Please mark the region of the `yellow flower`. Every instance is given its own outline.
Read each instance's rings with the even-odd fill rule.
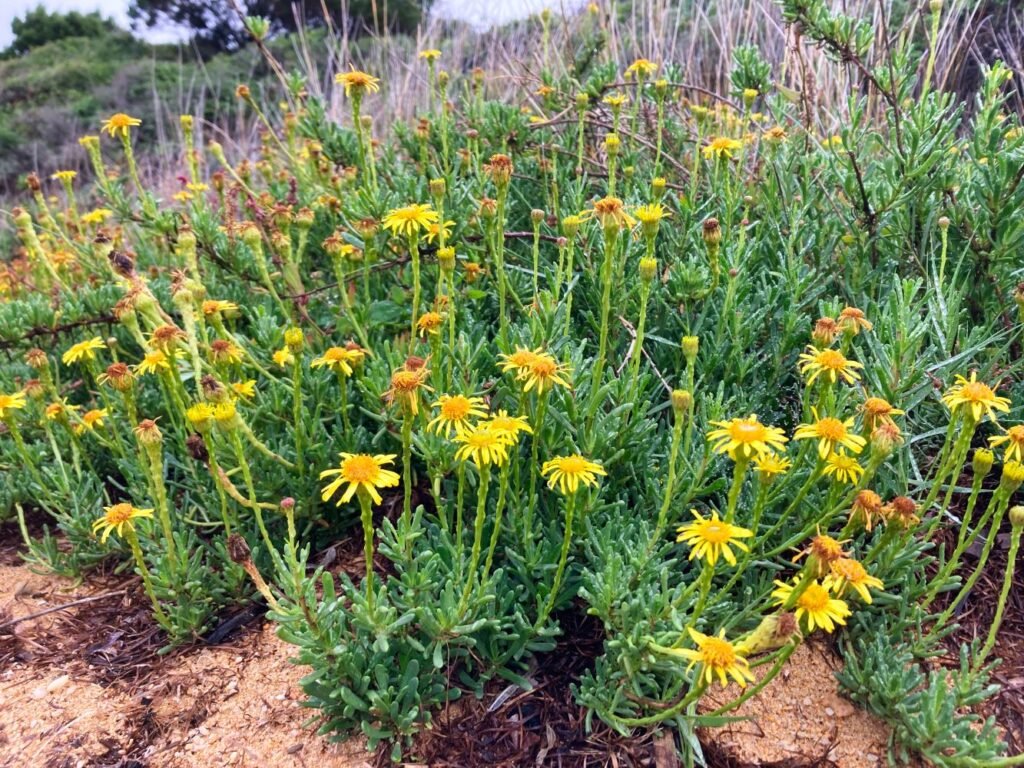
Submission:
[[[44,415],[47,420],[54,421],[64,418],[68,415],[80,410],[80,406],[69,404],[64,400],[49,403],[44,411]]]
[[[135,527],[132,521],[136,519],[153,517],[153,509],[138,509],[129,503],[124,502],[108,507],[104,507],[104,515],[96,520],[91,527],[94,534],[102,529],[101,540],[102,544],[106,542],[112,531],[123,537],[125,528],[131,530]]]
[[[119,135],[123,137],[128,137],[130,127],[136,127],[141,125],[141,120],[135,118],[123,113],[116,113],[107,119],[102,125],[102,130],[106,131],[111,137],[115,137]]]
[[[82,215],[81,220],[84,224],[95,225],[101,224],[108,218],[113,215],[113,211],[105,208],[97,208]]]
[[[847,306],[840,313],[838,319],[838,325],[840,329],[852,335],[857,335],[861,330],[870,331],[873,329],[873,325],[866,317],[865,313],[858,308]]]
[[[281,368],[285,368],[293,364],[295,359],[294,357],[287,347],[283,347],[283,348],[276,350],[272,355],[273,362]]]
[[[702,148],[702,152],[705,158],[709,159],[713,157],[722,158],[733,158],[733,152],[742,149],[743,145],[742,141],[726,137],[716,137],[708,145]]]
[[[385,215],[382,222],[383,226],[396,235],[403,235],[407,237],[418,236],[420,232],[428,229],[430,225],[438,222],[439,218],[437,212],[433,210],[431,204],[412,204],[401,208],[394,209]]]
[[[562,494],[576,493],[579,488],[580,483],[591,487],[597,485],[597,475],[605,476],[606,472],[600,464],[588,460],[577,454],[553,458],[543,464],[541,472],[542,476],[548,476],[548,488],[553,489],[557,486]]]
[[[697,680],[702,679],[706,685],[711,685],[716,677],[722,687],[727,687],[730,676],[741,687],[746,687],[747,683],[755,680],[747,660],[741,655],[741,651],[725,638],[724,628],[715,636],[707,636],[688,626],[688,632],[696,645],[696,649],[664,649],[671,655],[677,656],[690,660],[688,671],[698,664],[702,666]]]
[[[215,408],[207,403],[196,403],[188,408],[186,412],[186,417],[191,424],[200,432],[205,432],[210,426],[212,421],[215,417]]]
[[[872,530],[875,518],[882,516],[884,507],[882,498],[875,492],[869,489],[863,489],[856,495],[851,508],[851,520],[862,525],[869,534]]]
[[[837,625],[845,625],[845,619],[852,614],[844,601],[832,597],[829,587],[824,586],[815,579],[810,582],[796,600],[794,607],[798,621],[805,622],[808,632],[813,632],[816,626],[831,634]],[[795,587],[775,579],[776,588],[771,594],[784,607],[789,601]]]
[[[438,220],[428,225],[424,238],[425,242],[432,243],[440,237],[442,225]],[[455,222],[450,220],[443,223],[443,234],[446,241],[451,235],[452,229],[454,226]]]
[[[432,62],[439,58],[443,53],[437,49],[427,49],[421,51],[417,54],[419,58],[427,61],[428,62]]]
[[[603,103],[614,108],[620,108],[628,102],[628,98],[625,94],[613,93],[605,96],[602,100]]]
[[[0,418],[6,418],[12,410],[23,409],[26,405],[26,398],[24,392],[17,392],[12,394],[0,394]]]
[[[163,352],[159,350],[153,350],[146,353],[142,361],[135,366],[136,373],[143,375],[152,373],[158,374],[162,371],[169,371],[171,367],[168,356]]]
[[[439,335],[444,321],[444,316],[432,310],[421,315],[417,320],[417,329],[421,338],[427,335]]]
[[[895,426],[892,416],[897,415],[902,415],[906,412],[895,408],[883,398],[875,397],[868,397],[862,405],[866,431],[869,433],[882,424],[889,424]]]
[[[535,389],[539,396],[556,384],[571,389],[571,385],[563,376],[569,372],[567,366],[558,362],[550,355],[546,353],[537,353],[528,367],[517,377],[524,382],[523,389],[525,393]]]
[[[824,460],[839,446],[845,447],[855,454],[859,454],[866,444],[866,439],[852,432],[855,421],[851,418],[844,420],[832,417],[819,417],[817,409],[812,407],[812,411],[815,421],[811,424],[801,424],[797,426],[794,435],[794,439],[818,439],[818,455]]]
[[[883,582],[876,577],[869,575],[862,564],[856,560],[848,558],[841,558],[831,563],[829,575],[824,579],[824,585],[827,589],[831,589],[838,597],[842,597],[847,587],[852,587],[857,591],[864,603],[871,604],[872,598],[868,588],[873,587],[880,590],[884,588]]]
[[[517,376],[522,374],[529,369],[530,366],[539,354],[542,354],[542,349],[533,350],[523,347],[517,346],[515,351],[510,354],[501,353],[499,356],[502,360],[498,364],[503,372],[515,371]]]
[[[249,399],[253,399],[256,394],[256,381],[251,379],[243,382],[235,382],[230,385],[236,395]]]
[[[593,207],[580,213],[580,218],[584,220],[598,219],[603,228],[617,227],[621,229],[631,229],[637,224],[637,220],[627,212],[621,199],[613,196],[607,196],[594,202]]]
[[[81,423],[75,425],[75,433],[81,434],[88,430],[93,430],[97,427],[103,427],[103,421],[109,414],[108,409],[91,409],[83,414],[81,418]]]
[[[336,476],[322,491],[322,500],[326,502],[346,483],[347,487],[338,502],[337,506],[347,502],[357,493],[366,493],[377,505],[383,501],[377,489],[399,486],[400,477],[396,472],[383,468],[393,462],[396,455],[379,455],[340,453],[342,461],[338,468],[325,470],[320,473],[320,479]]]
[[[488,428],[499,435],[505,437],[511,442],[517,441],[520,433],[524,432],[528,434],[534,434],[532,429],[525,417],[519,416],[511,416],[504,410],[500,410],[493,415],[487,423]]]
[[[361,364],[366,355],[366,351],[356,345],[344,347],[331,347],[326,350],[321,357],[314,359],[311,363],[311,368],[326,367],[335,372],[349,376],[353,374],[355,366]]]
[[[779,455],[773,452],[768,452],[757,456],[753,461],[754,468],[762,480],[768,481],[779,475],[783,474],[791,468],[792,463],[787,457]]]
[[[408,362],[404,366],[393,373],[390,382],[392,387],[384,393],[385,402],[391,405],[397,401],[401,407],[408,408],[411,415],[416,415],[419,411],[419,390],[422,388],[430,392],[434,389],[425,383],[431,373],[421,360],[415,367],[410,367]]]
[[[210,344],[210,355],[213,362],[220,364],[238,364],[242,362],[242,350],[235,344],[230,341],[222,339],[215,339]]]
[[[747,418],[736,418],[726,421],[713,421],[711,424],[720,428],[707,433],[707,439],[715,444],[713,448],[715,452],[728,454],[734,461],[745,460],[770,454],[774,450],[784,450],[787,439],[781,429],[765,425],[759,422],[756,414],[752,414]]]
[[[820,375],[834,385],[841,377],[847,384],[852,384],[860,378],[856,368],[863,368],[863,364],[847,359],[839,350],[829,349],[818,349],[812,345],[808,345],[807,351],[799,356],[800,364],[800,372],[805,375],[809,374],[807,381],[808,385],[813,384]]]
[[[996,410],[1008,413],[1010,406],[1010,399],[995,395],[995,389],[982,382],[977,381],[977,372],[973,370],[969,380],[960,375],[956,375],[956,383],[942,396],[942,400],[954,415],[961,410],[967,410],[975,422],[980,421],[983,415],[987,413],[992,421],[997,421]]]
[[[645,79],[657,72],[659,65],[651,61],[644,58],[638,58],[626,69],[624,74],[628,78],[634,76]]]
[[[428,428],[438,434],[443,434],[447,437],[451,437],[453,430],[456,435],[461,435],[470,428],[470,420],[486,418],[487,414],[485,402],[481,397],[467,397],[461,394],[455,395],[442,394],[434,405],[440,411],[428,424]]]
[[[471,460],[479,468],[491,465],[502,466],[508,459],[508,451],[509,443],[508,438],[492,430],[485,424],[474,429],[465,431],[461,434],[457,434],[453,441],[460,444],[454,457],[461,461]]]
[[[52,174],[51,178],[63,182],[71,182],[77,175],[77,171],[71,170],[59,170]]]
[[[360,99],[366,92],[377,92],[379,89],[379,79],[364,72],[356,70],[353,68],[348,72],[340,73],[335,75],[335,82],[344,86],[345,96],[350,97],[354,96]]]
[[[105,345],[102,339],[98,335],[89,340],[77,343],[64,352],[62,356],[62,362],[66,365],[82,361],[90,361],[94,360],[96,351],[104,349]]]
[[[776,125],[764,132],[763,138],[770,143],[775,144],[780,143],[786,139],[786,132],[781,126]]]
[[[225,314],[236,313],[239,309],[238,305],[233,302],[222,300],[206,300],[202,302],[202,308],[203,314],[208,316],[216,314]]]
[[[1020,462],[1024,461],[1024,425],[1015,425],[1006,430],[1005,434],[989,438],[990,445],[994,448],[1006,444],[1004,455],[1004,461],[1013,461]],[[2,407],[0,407],[0,415],[2,415]]]
[[[713,510],[711,519],[706,519],[695,509],[690,509],[696,521],[686,524],[678,528],[677,542],[682,542],[691,547],[690,560],[697,558],[705,559],[708,564],[714,566],[720,556],[733,566],[737,562],[731,548],[733,546],[744,552],[749,552],[748,546],[738,539],[753,537],[753,531],[733,525],[720,520],[717,511]]]
[[[833,476],[839,483],[855,484],[864,472],[864,468],[852,457],[841,451],[833,451],[828,457],[823,471],[826,476]]]

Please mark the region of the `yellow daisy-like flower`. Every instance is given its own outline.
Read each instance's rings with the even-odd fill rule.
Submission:
[[[230,386],[234,393],[239,396],[248,399],[253,399],[256,394],[256,381],[252,379],[241,382],[233,382]]]
[[[397,402],[403,407],[408,408],[412,415],[419,414],[419,390],[433,391],[433,388],[426,384],[430,372],[424,363],[412,369],[407,364],[392,374],[390,382],[391,386],[384,394],[384,401],[391,405]]]
[[[863,565],[856,560],[849,558],[841,558],[831,563],[829,575],[824,579],[824,587],[833,591],[837,597],[842,597],[848,586],[852,587],[860,596],[864,603],[871,604],[872,599],[869,586],[880,590],[884,588],[883,582],[876,577],[869,575]]]
[[[428,428],[438,434],[443,434],[447,437],[451,437],[452,433],[459,435],[470,429],[470,420],[487,418],[486,402],[480,397],[468,397],[460,394],[454,395],[442,394],[433,407],[440,409],[438,413],[428,424]]]
[[[852,384],[861,378],[855,369],[864,368],[861,363],[850,360],[837,350],[829,348],[823,349],[818,349],[812,345],[808,345],[807,351],[799,356],[799,367],[801,373],[808,376],[807,385],[813,384],[819,376],[834,384],[841,378],[848,384]]]
[[[354,372],[355,367],[362,363],[367,353],[364,349],[355,345],[344,347],[331,347],[326,350],[321,357],[315,358],[311,363],[311,368],[326,367],[335,372],[350,377]]]
[[[754,458],[753,465],[760,478],[765,481],[769,481],[786,472],[792,467],[792,463],[787,457],[779,455],[773,452],[761,454]]]
[[[748,662],[739,649],[726,639],[724,627],[717,636],[707,636],[688,626],[688,632],[696,645],[696,649],[664,649],[664,653],[690,660],[687,672],[699,663],[701,667],[698,679],[703,679],[706,685],[711,685],[717,677],[721,687],[727,687],[730,677],[741,687],[746,687],[747,682],[755,681]]]
[[[714,566],[721,555],[731,565],[736,565],[736,559],[732,550],[733,546],[744,552],[749,552],[748,546],[739,539],[753,537],[752,531],[725,522],[719,519],[718,512],[713,509],[711,519],[703,518],[696,509],[690,509],[696,521],[684,525],[678,528],[677,542],[685,543],[691,547],[690,560],[697,558],[704,559],[709,565]]]
[[[65,399],[48,404],[44,411],[44,415],[47,420],[51,421],[55,421],[59,419],[66,418],[68,415],[80,410],[80,406],[67,403]]]
[[[499,354],[499,358],[502,358],[498,364],[502,371],[506,373],[513,370],[518,376],[528,370],[530,366],[539,354],[542,354],[542,349],[533,350],[523,347],[517,346],[515,352],[508,354],[503,353]]]
[[[625,94],[617,93],[613,93],[605,96],[602,100],[603,103],[613,108],[620,108],[628,103],[628,98]]]
[[[215,339],[210,344],[210,354],[211,360],[215,363],[228,365],[241,363],[243,358],[242,350],[233,342],[222,339]]]
[[[568,374],[568,367],[564,364],[560,363],[547,353],[537,353],[528,367],[517,377],[524,382],[523,387],[524,392],[536,391],[539,396],[557,384],[571,390],[571,383],[563,377]]]
[[[893,407],[890,403],[884,399],[879,397],[868,397],[861,407],[864,414],[865,428],[869,433],[882,424],[889,424],[895,426],[892,417],[896,415],[904,415],[904,411]]]
[[[996,411],[1008,412],[1011,404],[1009,399],[995,394],[995,389],[977,380],[977,371],[972,371],[970,379],[957,375],[955,384],[942,396],[942,400],[953,414],[963,411],[968,412],[975,422],[980,421],[986,413],[992,421],[997,421]]]
[[[633,211],[635,218],[639,221],[641,225],[649,225],[659,222],[664,218],[670,217],[670,214],[661,203],[652,203],[639,206]]]
[[[444,322],[444,316],[438,312],[430,311],[421,315],[417,319],[416,325],[420,337],[423,338],[427,335],[439,335]]]
[[[432,209],[432,205],[428,204],[413,204],[392,210],[386,214],[382,221],[383,227],[389,230],[394,234],[409,237],[417,236],[439,221],[438,213]]]
[[[824,586],[816,579],[811,581],[797,598],[794,605],[797,620],[804,623],[808,632],[813,632],[815,628],[820,628],[829,633],[833,632],[837,625],[845,625],[845,619],[852,614],[844,600],[833,598],[829,587]],[[779,605],[784,606],[788,603],[795,588],[794,585],[775,580],[776,589],[772,593],[772,597],[776,599]]]
[[[109,413],[108,409],[92,409],[85,412],[81,417],[81,422],[75,425],[75,430],[77,434],[81,434],[88,430],[93,430],[97,427],[102,427],[104,419],[108,417]]]
[[[204,300],[201,305],[203,314],[209,316],[216,314],[229,314],[238,312],[239,308],[237,304],[233,302],[224,300]]]
[[[743,142],[739,140],[726,137],[715,137],[709,144],[702,148],[702,152],[705,158],[709,159],[713,157],[718,158],[733,158],[733,152],[743,149]]]
[[[625,77],[638,77],[646,79],[657,72],[659,65],[656,63],[644,58],[637,58],[625,71]]]
[[[428,62],[432,62],[439,58],[443,53],[437,49],[426,49],[421,51],[417,54],[418,58],[422,59]]]
[[[492,430],[486,424],[464,432],[455,436],[454,441],[460,445],[455,454],[456,459],[462,461],[470,460],[479,468],[493,464],[497,466],[503,465],[508,459],[508,451],[509,443],[508,438]]]
[[[759,422],[756,414],[752,414],[747,418],[736,418],[726,421],[712,421],[712,425],[720,428],[710,431],[707,435],[707,439],[714,443],[713,448],[715,452],[728,454],[733,460],[745,460],[770,454],[774,450],[785,451],[785,444],[788,440],[781,429],[765,425]]]
[[[581,483],[591,487],[597,485],[597,475],[605,476],[606,472],[600,464],[588,460],[578,454],[557,457],[545,462],[542,467],[541,474],[548,477],[548,488],[555,489],[556,485],[563,495],[577,492]]]
[[[277,350],[272,355],[272,359],[275,364],[281,368],[285,368],[293,364],[295,360],[294,356],[286,346]]]
[[[122,502],[109,507],[104,507],[104,515],[96,520],[92,526],[93,534],[102,531],[100,538],[101,542],[105,544],[111,532],[116,532],[118,536],[124,537],[125,528],[134,529],[133,520],[153,517],[153,509],[143,509],[137,508],[126,502]]]
[[[85,213],[80,218],[83,223],[89,225],[100,225],[107,219],[113,215],[113,211],[105,208],[98,208]]]
[[[341,463],[338,468],[325,470],[320,473],[320,479],[336,476],[322,491],[321,497],[324,502],[329,501],[342,486],[348,484],[337,503],[337,507],[347,502],[357,493],[366,493],[377,505],[383,501],[378,489],[398,486],[400,481],[399,473],[383,468],[393,462],[396,455],[379,455],[340,453]]]
[[[130,116],[124,113],[116,113],[107,119],[102,125],[102,130],[106,131],[112,138],[117,136],[128,137],[130,132],[130,128],[140,126],[142,122],[141,120]]]
[[[819,417],[817,409],[812,407],[812,413],[815,419],[814,423],[798,425],[794,433],[794,439],[818,439],[818,455],[824,460],[840,446],[844,447],[854,454],[859,454],[866,444],[866,440],[853,432],[854,424],[853,418],[843,420],[833,417]]]
[[[71,182],[77,175],[77,171],[71,170],[59,170],[52,174],[51,179],[63,182]]]
[[[533,430],[525,417],[519,416],[511,416],[504,410],[500,410],[490,418],[486,425],[492,431],[507,438],[511,442],[517,441],[520,433],[524,432],[528,434],[533,434]]]
[[[136,373],[141,375],[150,374],[158,374],[163,371],[168,371],[171,369],[170,360],[164,352],[159,350],[153,350],[146,353],[142,361],[135,366]]]
[[[1024,461],[1024,425],[1015,425],[1006,430],[1005,434],[991,437],[988,441],[993,448],[1000,446],[1005,445],[1004,461],[1013,461],[1020,462]],[[2,408],[0,408],[0,415],[2,415]]]
[[[616,226],[620,229],[631,229],[636,226],[637,220],[627,212],[623,202],[619,197],[607,196],[594,202],[593,207],[584,211],[579,214],[580,218],[584,220],[597,219],[605,229]]]
[[[873,325],[867,318],[864,312],[858,308],[848,306],[841,311],[838,318],[838,325],[840,329],[852,335],[858,334],[861,330],[870,331],[873,329]]]
[[[186,412],[186,417],[192,426],[201,432],[205,432],[210,426],[216,415],[214,407],[207,403],[196,403],[188,408]]]
[[[62,354],[62,362],[66,365],[83,361],[91,361],[95,359],[97,351],[106,348],[103,340],[98,336],[91,339],[81,342],[75,344]]]
[[[870,533],[873,527],[875,518],[882,517],[884,512],[884,503],[881,497],[875,492],[869,489],[862,489],[856,496],[851,507],[851,520],[863,526],[866,531]]]
[[[22,409],[26,406],[26,395],[22,392],[16,392],[12,394],[0,394],[0,418],[6,418],[10,415],[10,411]]]
[[[442,233],[442,223],[439,220],[428,225],[424,236],[424,240],[429,243],[433,243],[438,240]],[[455,222],[448,220],[443,223],[443,233],[445,240],[450,238]]]
[[[354,96],[360,98],[367,92],[375,92],[379,91],[379,79],[364,72],[352,68],[349,72],[338,73],[335,77],[335,82],[344,86],[345,96],[350,97]]]
[[[864,473],[864,469],[856,459],[841,451],[833,451],[828,457],[823,471],[825,475],[834,477],[836,481],[848,484],[855,484]]]

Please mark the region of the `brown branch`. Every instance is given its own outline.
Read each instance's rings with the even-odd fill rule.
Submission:
[[[12,349],[21,344],[32,339],[43,336],[56,336],[60,334],[77,328],[103,324],[114,324],[115,318],[111,315],[103,315],[98,317],[85,319],[49,328],[40,327],[32,328],[25,335],[13,340],[0,340],[0,350]]]
[[[126,590],[116,591],[83,598],[54,606],[38,612],[13,619],[4,623],[0,624],[0,632],[23,622],[33,620],[52,613],[65,610],[72,607],[105,599],[115,596],[124,595]]]

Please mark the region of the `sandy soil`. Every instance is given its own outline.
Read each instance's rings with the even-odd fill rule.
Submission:
[[[315,712],[301,706],[302,695],[297,683],[305,669],[289,662],[290,652],[267,625],[259,626],[220,646],[199,647],[161,661],[154,669],[110,679],[109,671],[96,663],[96,646],[112,655],[131,644],[116,635],[97,638],[87,657],[71,635],[76,613],[124,600],[127,612],[131,581],[79,585],[54,576],[34,574],[25,565],[0,565],[0,766],[157,768],[258,767],[370,768],[373,760],[361,738],[334,744],[314,734]],[[884,763],[886,726],[839,696],[833,673],[838,661],[826,648],[809,643],[799,649],[784,672],[760,695],[745,703],[735,714],[749,719],[702,735],[722,761],[736,766],[788,766],[833,765],[842,768],[871,768]],[[99,600],[3,629],[4,622],[85,597]],[[705,697],[704,709],[715,708],[715,697],[732,696],[728,690]]]

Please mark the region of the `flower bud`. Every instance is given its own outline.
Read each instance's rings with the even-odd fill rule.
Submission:
[[[699,336],[683,336],[681,342],[682,352],[688,364],[693,365],[698,354],[699,344]]]
[[[446,274],[451,274],[455,268],[456,260],[456,256],[455,249],[451,247],[445,247],[438,250],[437,254],[438,264],[442,272]]]
[[[937,14],[941,12],[943,5],[943,0],[930,0],[929,5],[929,9],[932,14]]]
[[[972,467],[975,477],[979,479],[988,475],[994,465],[995,457],[993,451],[985,448],[979,448],[974,452],[972,462]]]
[[[32,348],[26,353],[25,360],[28,365],[34,370],[42,370],[49,367],[49,362],[48,357],[44,351],[38,348]]]
[[[446,192],[446,180],[443,178],[435,178],[430,180],[428,185],[430,194],[434,198],[440,198],[444,196]]]
[[[942,216],[938,219],[937,223],[941,231],[947,231],[951,223],[950,220],[947,216]]]
[[[1004,489],[1007,494],[1011,494],[1017,491],[1024,482],[1024,466],[1020,462],[1012,461],[1006,461],[1003,466],[1002,476],[1000,482],[1000,487]]]
[[[615,133],[606,134],[604,145],[605,149],[609,156],[613,156],[617,155],[621,147],[621,140]]]
[[[564,236],[571,240],[575,238],[577,234],[582,222],[579,216],[574,215],[570,215],[563,218],[561,223]]]
[[[1009,520],[1014,529],[1019,529],[1024,527],[1024,506],[1020,505],[1015,505],[1009,509]]]
[[[584,92],[576,93],[575,101],[576,107],[581,112],[587,109],[589,102],[589,98],[588,94]]]
[[[688,390],[680,389],[676,389],[671,391],[671,401],[673,410],[677,418],[683,418],[692,409],[693,401],[693,396]]]
[[[294,220],[295,226],[301,230],[309,230],[313,226],[315,218],[315,212],[308,207],[303,207],[296,212]]]
[[[139,443],[145,447],[160,445],[163,440],[161,431],[155,421],[150,419],[143,419],[134,430]]]
[[[661,200],[665,192],[667,183],[665,177],[657,177],[652,180],[652,194],[655,201]]]
[[[706,245],[709,250],[716,250],[720,245],[722,238],[722,233],[718,218],[711,217],[704,221],[702,227],[702,237]]]
[[[302,351],[305,339],[302,330],[298,328],[289,328],[284,335],[284,340],[290,352],[296,354]]]
[[[538,226],[544,221],[545,215],[544,211],[540,209],[532,209],[530,215],[531,221],[534,225]]]
[[[658,269],[658,260],[654,257],[642,257],[639,262],[639,275],[641,280],[645,283],[650,284],[656,278]]]

